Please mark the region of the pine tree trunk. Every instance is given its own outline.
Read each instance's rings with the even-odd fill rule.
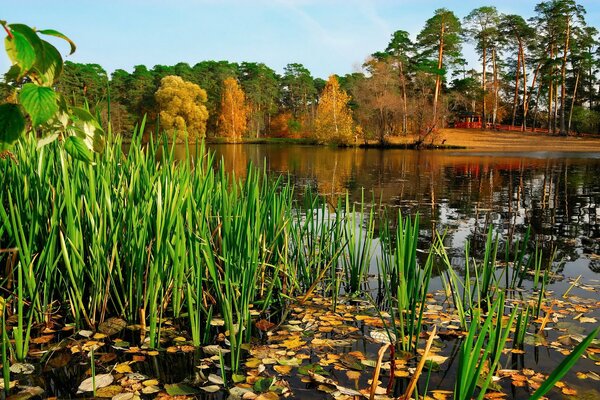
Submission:
[[[577,73],[576,78],[575,87],[574,87],[572,99],[571,106],[569,114],[568,127],[568,132],[572,131],[571,130],[572,121],[573,111],[575,104],[578,87],[580,79],[581,68],[580,68]]]
[[[493,47],[492,54],[493,71],[493,75],[494,83],[493,81],[494,97],[493,109],[492,122],[492,129],[495,129],[497,117],[498,105],[498,77],[497,70],[496,53],[496,49]]]
[[[487,114],[486,105],[486,88],[487,80],[486,75],[487,53],[487,48],[485,42],[484,43],[482,55],[482,91],[483,95],[482,110],[482,129],[486,129]]]
[[[563,54],[563,58],[561,70],[561,88],[560,123],[560,135],[566,136],[567,134],[565,117],[566,95],[566,77],[567,57],[569,49],[570,39],[570,32],[571,26],[570,21],[570,17],[568,14],[566,18],[567,25],[565,42]]]
[[[442,21],[441,26],[439,47],[438,62],[438,72],[436,78],[436,83],[434,96],[433,113],[433,118],[431,131],[435,129],[437,122],[437,112],[438,100],[441,87],[441,77],[440,72],[442,68],[443,64],[444,37],[445,31],[445,24],[442,16]]]
[[[524,49],[520,41],[520,47],[522,67],[523,90],[523,115],[522,130],[525,131],[527,123],[526,118],[526,103],[528,94],[527,91],[527,77],[526,62]]]
[[[519,47],[517,61],[516,69],[515,90],[513,101],[513,106],[512,119],[511,126],[515,125],[517,109],[517,106],[519,94],[520,75],[521,53],[521,44],[519,41]]]
[[[406,83],[403,68],[403,64],[401,61],[399,64],[401,78],[401,82],[403,95],[403,120],[402,133],[405,135],[407,132],[407,117],[408,113],[407,108],[407,102]]]

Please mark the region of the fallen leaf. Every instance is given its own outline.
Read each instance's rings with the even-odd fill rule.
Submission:
[[[27,363],[15,363],[10,366],[10,372],[17,374],[21,374],[25,375],[32,374],[35,370],[35,369],[34,365]]]
[[[110,385],[114,380],[113,376],[110,374],[100,374],[95,376],[95,390]],[[80,384],[78,388],[78,393],[85,392],[90,392],[94,390],[94,377],[89,377]]]
[[[96,395],[97,397],[106,398],[112,398],[123,391],[123,387],[119,385],[110,385],[103,387],[96,390]]]
[[[288,365],[276,365],[273,367],[275,371],[282,375],[288,375],[292,369],[292,367]]]

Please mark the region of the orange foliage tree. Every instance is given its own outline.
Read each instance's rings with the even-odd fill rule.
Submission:
[[[329,78],[320,98],[317,110],[317,115],[315,121],[315,136],[319,142],[333,142],[343,144],[350,144],[354,142],[353,122],[351,112],[348,106],[350,96],[343,90],[340,87],[336,76],[332,74]]]
[[[219,136],[235,139],[239,139],[246,132],[247,126],[247,120],[249,108],[246,103],[244,91],[241,88],[235,78],[229,77],[223,81],[223,89],[221,103],[221,112],[219,117],[218,126]]]
[[[208,118],[208,112],[205,104],[207,100],[207,92],[194,83],[184,81],[181,77],[175,76],[166,76],[161,80],[161,84],[155,95],[156,100],[160,111],[160,123],[162,128],[166,130],[175,130],[179,132],[186,132],[190,138],[204,138],[206,131],[206,122]]]

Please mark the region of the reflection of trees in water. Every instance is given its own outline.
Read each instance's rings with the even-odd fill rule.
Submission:
[[[351,201],[360,202],[364,187],[366,200],[371,201],[370,189],[376,201],[400,209],[406,215],[420,212],[422,228],[428,237],[432,227],[448,231],[447,242],[456,248],[470,238],[476,241],[485,236],[489,224],[504,237],[510,239],[522,236],[530,224],[533,238],[549,252],[556,246],[560,256],[578,257],[578,248],[584,247],[587,252],[598,252],[600,248],[600,179],[600,164],[599,160],[567,158],[522,158],[518,156],[496,156],[436,151],[343,149],[307,146],[273,145],[215,145],[217,160],[224,156],[226,167],[243,177],[248,160],[261,167],[265,158],[268,170],[290,174],[291,181],[302,186],[311,184],[321,193],[331,196],[330,203],[334,204],[348,190]]]

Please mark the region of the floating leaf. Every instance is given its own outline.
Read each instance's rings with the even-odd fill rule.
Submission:
[[[275,326],[275,324],[265,319],[261,319],[255,323],[255,325],[259,330],[263,331],[267,331],[273,327]]]
[[[121,393],[114,396],[113,396],[111,400],[138,400],[141,398],[136,394],[131,392],[127,392],[125,393]]]
[[[27,400],[36,397],[40,397],[44,393],[44,389],[38,386],[27,387],[19,386],[22,390],[15,394],[7,397],[7,400]]]
[[[209,374],[208,379],[211,383],[213,383],[217,385],[224,385],[224,381],[222,377],[215,374]]]
[[[267,392],[273,383],[274,379],[272,378],[265,378],[261,377],[254,383],[253,388],[255,391],[260,392]]]
[[[193,388],[182,383],[176,383],[174,384],[165,384],[164,386],[167,393],[171,396],[184,396],[191,395],[199,393],[198,389]]]
[[[110,374],[100,374],[95,376],[95,390],[110,385],[114,380],[113,376]],[[80,384],[78,388],[78,393],[86,392],[90,392],[94,390],[94,381],[93,377],[89,377]]]
[[[301,340],[299,336],[296,336],[291,339],[286,340],[282,342],[282,346],[290,350],[297,349],[307,344],[306,343],[306,342]]]
[[[98,325],[98,331],[109,336],[115,335],[123,330],[127,325],[126,321],[120,318],[110,318]]]
[[[121,373],[131,373],[133,372],[128,362],[124,362],[124,363],[117,364],[114,369],[116,372]]]
[[[108,386],[97,389],[96,394],[97,397],[104,398],[112,398],[123,391],[123,387],[120,385],[108,385]]]
[[[220,386],[216,385],[208,385],[210,386],[206,386],[200,387],[200,389],[206,392],[210,393],[214,393],[220,390],[221,388]]]
[[[32,374],[35,370],[35,369],[34,365],[27,363],[16,363],[12,365],[9,368],[12,373],[25,375]]]
[[[212,355],[225,354],[230,352],[230,350],[222,348],[221,346],[217,345],[210,345],[202,347],[203,352],[208,355]]]
[[[284,375],[288,375],[292,369],[292,367],[291,366],[283,365],[276,365],[272,368],[274,368],[274,370],[280,374]]]

